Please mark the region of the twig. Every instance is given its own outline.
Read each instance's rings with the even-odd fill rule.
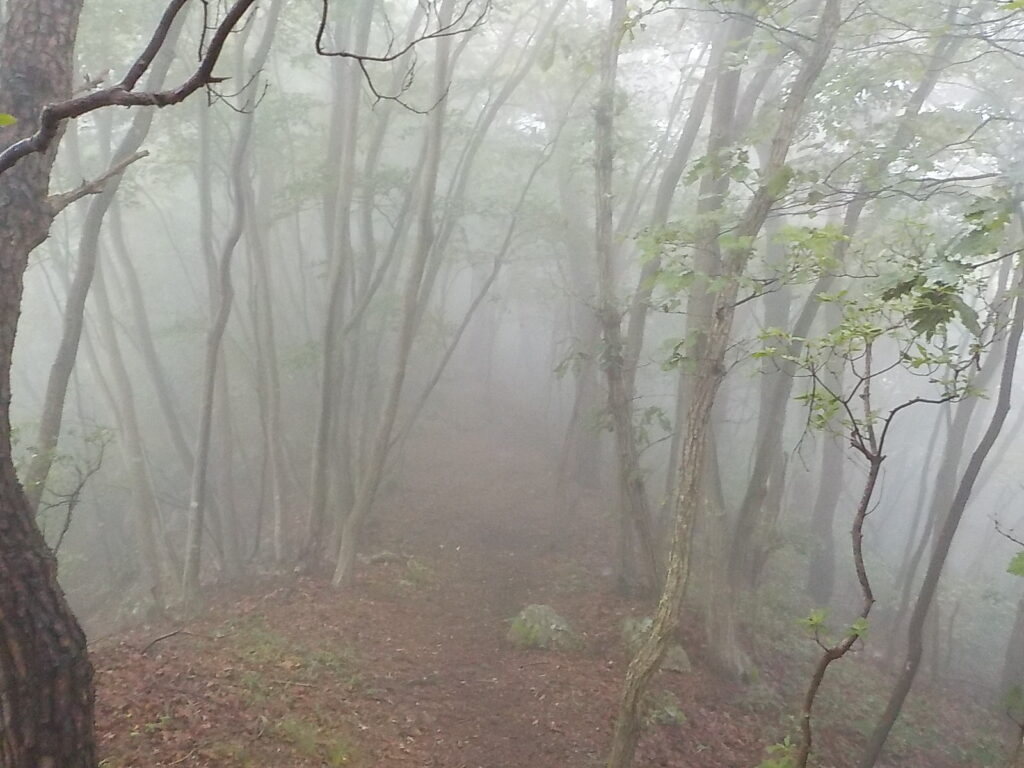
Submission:
[[[193,749],[186,754],[182,757],[169,763],[168,765],[176,765],[182,763],[194,755],[195,755],[196,751],[197,750]]]
[[[203,637],[200,635],[196,635],[184,629],[178,629],[160,636],[153,640],[141,649],[140,653],[144,655],[155,645],[160,642],[178,635],[188,635],[194,637]]]
[[[101,175],[91,181],[85,181],[78,187],[68,192],[50,196],[47,201],[54,216],[73,203],[87,196],[97,194],[103,191],[106,182],[122,173],[132,164],[144,158],[149,156],[149,151],[142,150],[114,164]]]

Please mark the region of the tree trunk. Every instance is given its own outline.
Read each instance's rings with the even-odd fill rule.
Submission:
[[[149,585],[146,591],[153,599],[158,611],[162,611],[166,604],[164,588],[169,575],[168,566],[169,560],[163,556],[158,544],[160,524],[159,504],[153,489],[144,443],[135,405],[134,389],[120,350],[102,268],[98,268],[95,275],[94,296],[97,305],[100,337],[108,358],[113,392],[116,398],[113,404],[117,409],[123,456],[130,479],[141,568],[147,574]]]
[[[1024,596],[1018,602],[1015,619],[1004,659],[1001,676],[1002,691],[1004,698],[1015,688],[1024,690]]]
[[[343,524],[332,584],[336,587],[344,586],[352,576],[357,544],[363,523],[371,511],[387,460],[413,342],[416,334],[419,303],[430,297],[420,295],[426,266],[434,241],[434,206],[445,123],[451,47],[451,37],[441,37],[437,39],[433,83],[433,94],[436,105],[429,115],[429,125],[424,145],[425,166],[423,170],[416,246],[403,291],[400,328],[396,346],[396,357],[367,465],[359,480],[354,504]],[[452,0],[443,0],[439,12],[439,23],[451,18]]]
[[[257,74],[246,101],[241,126],[232,157],[230,179],[233,192],[234,204],[232,219],[214,271],[209,276],[211,306],[214,310],[207,332],[202,382],[202,391],[190,494],[183,586],[183,598],[188,609],[194,609],[199,598],[201,551],[208,489],[207,485],[218,368],[223,338],[233,306],[234,290],[231,274],[233,256],[244,229],[247,214],[245,169],[247,155],[252,134],[259,91],[259,78]],[[268,12],[262,36],[250,64],[252,72],[259,73],[265,65],[276,30],[283,0],[275,0]],[[209,225],[212,208],[208,181],[202,184],[204,204],[210,206],[205,215]],[[227,562],[231,565],[229,537],[235,536],[236,531],[228,530],[224,532]],[[212,238],[208,230],[203,234],[204,248],[212,249]],[[203,113],[201,120],[209,115]]]
[[[318,416],[315,431],[310,482],[310,508],[302,558],[304,568],[312,569],[319,561],[326,547],[325,527],[329,485],[328,472],[331,442],[337,426],[337,399],[346,372],[342,363],[346,336],[353,324],[344,321],[345,286],[352,278],[352,217],[353,193],[356,185],[355,168],[359,106],[359,75],[353,61],[336,60],[332,62],[335,82],[330,138],[332,156],[338,158],[338,171],[329,190],[325,213],[325,244],[331,257],[327,312],[323,332],[323,346]],[[370,24],[368,2],[361,5],[357,51],[364,47]],[[339,31],[339,38],[348,40],[351,33]]]
[[[901,568],[897,583],[901,590],[893,627],[886,652],[887,659],[896,659],[902,650],[898,644],[901,628],[913,595],[917,572],[928,546],[946,511],[948,501],[954,494],[962,460],[980,397],[973,397],[956,404],[952,421],[948,426],[946,439],[942,447],[942,457],[938,468],[934,472],[935,480],[924,530],[911,557]],[[979,390],[986,390],[991,384],[1001,357],[1004,353],[1006,340],[1005,336],[996,341],[970,383]],[[1006,281],[1002,278],[997,293],[997,303],[1006,299]],[[997,324],[1002,325],[1005,313]]]
[[[712,409],[726,372],[725,359],[731,338],[741,275],[745,272],[751,253],[748,245],[729,249],[724,264],[724,285],[716,296],[703,336],[704,342],[691,395],[684,434],[683,448],[679,460],[680,488],[675,507],[675,522],[666,579],[650,633],[644,639],[628,668],[612,738],[608,768],[628,768],[632,763],[639,736],[638,714],[641,703],[653,676],[658,670],[676,626],[688,579],[693,525],[704,494],[704,483],[710,440]],[[770,179],[784,166],[803,111],[803,106],[828,58],[840,23],[840,0],[826,0],[814,38],[815,44],[796,77],[783,105],[763,178]],[[766,186],[760,186],[750,200],[735,231],[740,241],[752,243],[760,232],[778,194]]]
[[[287,512],[284,498],[286,487],[285,433],[282,427],[280,370],[273,304],[270,289],[271,282],[267,240],[267,224],[263,217],[249,217],[247,235],[251,267],[253,273],[252,308],[257,354],[257,373],[264,400],[263,436],[273,519],[271,536],[275,563],[280,566],[288,560],[289,542],[286,530]],[[253,211],[259,210],[258,203],[268,205],[273,196],[268,180],[266,192],[261,185],[259,201],[249,184],[246,190],[248,204]],[[264,167],[263,180],[269,179],[269,171]]]
[[[10,367],[29,253],[46,239],[53,214],[47,200],[49,179],[56,150],[56,142],[48,152],[27,157],[0,177],[0,449],[0,598],[0,765],[4,768],[94,768],[97,761],[92,719],[93,703],[92,669],[86,654],[86,640],[57,582],[57,565],[34,521],[32,512],[15,472],[10,441]],[[0,111],[17,116],[18,124],[0,130],[0,141],[5,145],[36,130],[39,112],[45,104],[70,96],[73,51],[81,0],[9,0],[0,51]]]
[[[217,296],[215,313],[207,330],[196,447],[190,494],[184,571],[182,592],[187,608],[194,609],[199,597],[201,546],[204,529],[208,488],[207,481],[212,434],[218,363],[221,357],[221,344],[232,308],[234,293],[231,277],[231,267],[234,251],[243,231],[245,212],[243,192],[243,177],[244,159],[252,129],[253,113],[247,113],[242,124],[242,134],[238,137],[232,164],[232,180],[235,191],[235,205],[232,222],[219,259],[215,282],[211,283],[211,292]]]
[[[26,494],[33,509],[38,508],[58,443],[69,382],[75,363],[82,331],[86,299],[95,273],[100,247],[99,240],[104,219],[114,200],[120,185],[120,175],[107,180],[99,194],[90,202],[83,226],[78,252],[78,266],[67,296],[61,341],[49,375],[34,456],[25,475]],[[155,115],[154,109],[143,109],[135,113],[130,127],[110,161],[111,167],[127,160],[141,148],[148,134]],[[164,44],[154,61],[146,85],[147,90],[160,90],[173,61],[175,45],[187,15],[181,12],[176,18]]]
[[[633,420],[633,404],[625,371],[625,345],[622,336],[621,313],[615,293],[617,284],[615,267],[613,173],[614,147],[614,93],[619,53],[626,10],[625,0],[615,0],[606,33],[605,48],[602,55],[601,82],[595,114],[596,213],[595,228],[599,301],[598,319],[601,325],[603,339],[602,364],[608,385],[608,407],[611,415],[618,459],[620,503],[619,513],[626,521],[620,525],[620,584],[627,592],[638,586],[644,589],[657,589],[661,580],[661,570],[652,528],[652,518]],[[631,557],[630,528],[634,531],[642,553],[637,574],[641,583],[635,586],[631,582],[627,558]]]

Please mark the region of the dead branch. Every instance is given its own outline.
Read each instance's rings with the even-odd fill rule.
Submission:
[[[476,0],[466,0],[450,20],[442,21],[440,12],[433,0],[427,0],[420,5],[425,10],[422,30],[396,49],[394,36],[390,35],[385,51],[377,55],[345,50],[327,50],[324,42],[329,18],[330,0],[321,0],[320,18],[315,38],[315,51],[320,56],[355,60],[375,102],[394,101],[404,108],[417,114],[428,114],[446,97],[447,91],[432,105],[426,109],[414,108],[403,101],[402,96],[411,86],[414,79],[416,63],[415,52],[419,45],[428,41],[471,33],[483,24],[491,8],[491,0],[483,0],[479,12],[474,16],[470,13]],[[371,63],[394,63],[409,54],[413,57],[403,77],[397,93],[388,94],[378,88],[367,65]],[[385,17],[385,25],[390,30],[390,21]]]
[[[91,181],[85,181],[78,187],[68,192],[50,196],[47,201],[53,214],[57,214],[73,203],[87,196],[97,194],[103,191],[107,181],[123,173],[126,168],[137,161],[149,156],[149,152],[143,150],[136,153],[115,163],[101,175]]]
[[[179,103],[200,89],[221,82],[226,78],[215,77],[213,72],[229,37],[257,0],[234,0],[214,29],[205,48],[201,50],[198,64],[191,75],[174,89],[159,91],[134,91],[140,79],[147,72],[157,54],[164,45],[174,20],[190,0],[173,0],[168,5],[157,27],[145,48],[122,79],[113,85],[43,107],[38,119],[38,128],[34,133],[15,142],[0,152],[0,174],[4,173],[26,156],[46,151],[58,136],[62,123],[108,106],[150,106],[163,107]]]

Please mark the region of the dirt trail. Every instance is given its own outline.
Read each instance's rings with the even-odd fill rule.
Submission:
[[[619,633],[623,617],[645,611],[618,598],[605,571],[608,539],[597,499],[589,499],[572,515],[552,508],[549,449],[528,424],[510,419],[482,434],[445,422],[410,444],[386,493],[366,551],[392,550],[413,556],[409,563],[361,564],[353,588],[340,593],[317,580],[293,579],[248,583],[244,596],[225,594],[215,599],[206,615],[184,627],[145,627],[96,647],[100,731],[107,768],[162,766],[288,767],[293,766],[442,766],[446,768],[596,768],[602,764],[626,659]],[[682,725],[651,726],[643,742],[638,765],[686,768],[745,768],[758,763],[764,745],[780,737],[785,717],[736,706],[737,691],[699,670],[689,675],[662,673],[656,688],[674,692],[688,720]],[[548,603],[569,619],[586,640],[585,651],[570,654],[514,650],[505,640],[508,619],[527,603]],[[551,546],[555,514],[563,532],[561,550]],[[176,629],[183,629],[146,649],[153,639]],[[690,648],[699,656],[698,633],[692,633]]]

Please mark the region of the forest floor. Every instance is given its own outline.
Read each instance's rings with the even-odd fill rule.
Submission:
[[[165,766],[288,767],[295,766],[412,766],[454,768],[596,768],[602,764],[628,657],[620,633],[625,616],[642,616],[650,607],[618,597],[606,565],[611,560],[599,498],[554,515],[550,474],[551,452],[524,422],[508,422],[485,432],[447,421],[443,441],[421,437],[411,444],[387,493],[366,551],[390,550],[412,556],[408,563],[359,564],[354,587],[338,592],[321,579],[267,576],[213,595],[206,613],[191,622],[141,627],[94,643],[101,750],[106,768]],[[754,687],[724,683],[706,668],[700,632],[684,630],[684,643],[694,663],[693,673],[660,673],[654,688],[673,692],[685,720],[647,727],[636,765],[696,768],[751,768],[763,758],[765,747],[791,732],[795,696],[806,679],[809,663],[788,674],[768,664]],[[914,725],[900,739],[885,765],[936,768],[995,764],[995,749],[978,742],[976,715],[946,702],[931,708],[924,699]],[[585,640],[585,649],[570,653],[515,649],[507,642],[508,620],[528,603],[548,603],[569,620]],[[863,739],[863,727],[844,705],[843,683],[823,703],[819,766],[846,766]],[[794,630],[790,643],[801,648],[813,644]]]

